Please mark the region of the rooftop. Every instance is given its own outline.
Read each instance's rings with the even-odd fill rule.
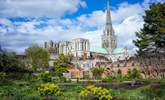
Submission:
[[[104,48],[95,47],[91,47],[90,50],[90,52],[92,52],[104,54],[108,54],[108,51]],[[112,52],[113,55],[122,54],[126,51],[125,50],[124,48],[115,48]]]
[[[117,54],[121,54],[125,52],[125,49],[123,48],[115,48],[112,52],[112,54],[115,54],[113,55]]]
[[[108,54],[108,51],[104,48],[92,47],[90,48],[90,52],[100,53],[104,54]]]

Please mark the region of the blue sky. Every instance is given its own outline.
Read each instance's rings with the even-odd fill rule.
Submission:
[[[91,13],[96,10],[105,10],[106,8],[106,0],[82,0],[86,2],[87,6],[88,7],[82,8],[81,8],[78,10],[80,11],[71,15],[66,16],[64,17],[68,17],[72,18],[76,16],[78,16],[84,13]],[[124,3],[134,4],[137,3],[143,3],[144,0],[110,0],[110,5],[112,9],[117,9],[119,5],[119,4]]]
[[[106,0],[41,0],[0,0],[0,43],[3,48],[21,53],[24,52],[25,48],[26,48],[33,43],[38,43],[42,45],[44,41],[54,40],[52,41],[70,40],[81,37],[89,39],[91,43],[91,46],[100,47],[101,43],[101,35],[104,29],[105,22],[105,18]],[[118,47],[127,47],[133,51],[137,48],[133,45],[132,40],[136,39],[135,32],[139,30],[143,25],[143,21],[142,17],[144,14],[144,10],[147,9],[150,3],[165,2],[165,0],[144,0],[146,1],[140,0],[110,0],[111,13],[112,17],[113,26],[116,34],[117,35]]]

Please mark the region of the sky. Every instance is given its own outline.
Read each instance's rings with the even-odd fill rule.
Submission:
[[[23,53],[27,47],[34,43],[37,43],[41,45],[46,41],[52,40],[55,41],[62,41],[66,40],[70,41],[75,38],[85,38],[89,39],[92,47],[101,47],[101,36],[103,32],[105,25],[106,13],[105,15],[106,5],[106,0],[0,0],[0,45],[5,49],[19,53]],[[132,42],[132,41],[136,39],[135,32],[139,31],[143,26],[143,18],[144,12],[152,3],[165,2],[165,0],[110,0],[110,5],[113,27],[117,36],[117,44],[120,49],[126,47],[133,52],[137,49]]]

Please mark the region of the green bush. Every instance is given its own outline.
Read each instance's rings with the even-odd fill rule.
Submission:
[[[41,100],[39,97],[35,96],[25,96],[17,95],[19,96],[15,96],[14,99],[15,100]]]
[[[96,79],[100,79],[101,78],[103,73],[104,73],[104,68],[100,67],[94,67],[90,69],[92,70],[91,71],[92,73],[94,78]]]
[[[20,99],[21,100],[41,100],[39,97],[35,96],[25,96]],[[18,100],[17,98],[16,100]]]
[[[140,71],[135,68],[131,70],[129,69],[127,73],[127,78],[130,79],[141,79],[141,76]]]
[[[15,52],[12,52],[4,51],[0,53],[0,59],[1,57],[0,62],[0,70],[1,72],[12,73],[30,73],[31,71],[27,69],[24,63],[17,57]],[[13,78],[15,79],[14,76]]]
[[[29,80],[30,78],[30,73],[26,73],[14,72],[10,72],[6,73],[7,75],[7,79],[18,80]],[[29,77],[29,78],[28,79],[28,77]]]
[[[114,81],[112,80],[122,81],[136,79],[141,79],[142,75],[141,77],[140,71],[135,68],[131,70],[131,69],[128,70],[127,75],[123,75],[121,72],[121,70],[117,70],[119,71],[113,75],[110,75],[103,79],[103,81]]]
[[[95,85],[90,85],[88,86],[79,93],[81,94],[79,94],[82,99],[85,100],[112,100],[112,96],[108,90],[104,88],[98,87],[93,86]]]
[[[5,72],[0,72],[0,77],[1,81],[7,80],[6,79],[7,76]]]
[[[1,92],[0,90],[0,96],[3,97],[13,97],[21,94],[20,93],[14,86],[14,88],[7,86],[8,87],[3,87]]]
[[[57,84],[53,83],[43,83],[45,84],[41,84],[38,88],[38,90],[41,96],[60,96],[61,94],[60,88],[59,88]]]
[[[66,82],[67,81],[65,77],[61,76],[60,78],[59,76],[60,82]]]
[[[27,73],[23,74],[23,79],[26,81],[32,80],[32,78],[33,78],[31,73]]]
[[[128,80],[127,76],[121,74],[118,74],[114,75],[110,75],[103,79],[103,81],[123,81]]]
[[[73,89],[78,93],[80,93],[83,88],[83,86],[79,85],[78,85]]]
[[[44,72],[40,74],[39,79],[43,81],[44,82],[51,82],[52,75],[50,75],[52,74],[48,72]]]
[[[157,100],[164,100],[165,98],[165,94],[164,96],[165,90],[165,84],[159,83],[152,83],[150,87],[146,89],[143,89],[141,92],[142,95],[147,98],[151,100],[154,100],[152,99]]]

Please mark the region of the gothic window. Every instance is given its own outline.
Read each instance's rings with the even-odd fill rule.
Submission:
[[[107,36],[109,32],[109,29],[107,29]]]
[[[81,50],[83,50],[83,46],[84,46],[82,41],[81,44]]]
[[[86,41],[84,46],[85,48],[85,52],[87,50],[86,45],[87,47],[87,42]]]

